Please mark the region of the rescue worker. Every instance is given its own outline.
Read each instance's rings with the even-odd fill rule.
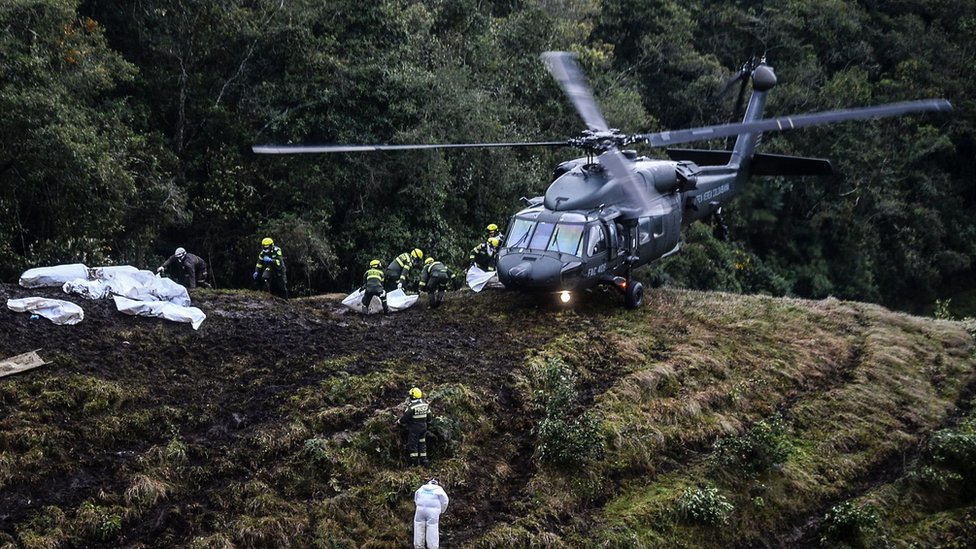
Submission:
[[[372,259],[369,264],[369,269],[365,272],[362,286],[360,289],[364,291],[362,300],[363,312],[368,314],[369,306],[374,296],[380,297],[384,314],[389,313],[386,294],[383,287],[384,273],[380,270],[381,262],[377,259]]]
[[[471,250],[469,257],[470,265],[477,266],[482,270],[486,272],[495,271],[498,257],[498,249],[500,245],[500,239],[497,237],[491,237]]]
[[[484,240],[491,238],[497,238],[501,241],[504,241],[505,235],[500,232],[497,224],[491,222],[486,228]]]
[[[446,511],[450,500],[436,478],[432,478],[417,490],[414,497],[416,507],[414,521],[414,549],[439,549],[439,516]]]
[[[423,398],[420,388],[414,387],[409,390],[409,401],[406,409],[402,416],[398,419],[397,424],[406,425],[408,430],[408,437],[407,448],[409,453],[410,465],[425,465],[429,463],[426,450],[426,437],[428,425],[431,417],[429,404]]]
[[[266,236],[261,242],[262,248],[257,260],[252,278],[262,289],[266,283],[272,294],[288,300],[286,268],[281,249],[275,245],[273,239]]]
[[[208,274],[207,264],[202,258],[194,254],[187,252],[184,248],[180,247],[175,250],[175,254],[170,257],[161,265],[155,270],[159,274],[166,272],[170,277],[188,288],[195,288],[198,286],[209,287],[209,283],[207,282]]]
[[[403,253],[397,256],[386,268],[385,275],[384,289],[388,292],[404,287],[407,284],[411,269],[422,267],[423,253],[419,248],[414,248],[412,251]]]
[[[428,257],[420,274],[420,281],[419,288],[422,293],[425,289],[428,293],[428,304],[430,308],[437,308],[443,300],[446,287],[456,276],[451,269],[439,261],[435,261],[432,257]]]

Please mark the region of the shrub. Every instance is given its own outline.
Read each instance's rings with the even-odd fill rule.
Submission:
[[[726,523],[735,507],[714,487],[687,488],[683,491],[677,500],[676,506],[679,517],[688,522],[710,525],[718,525]]]
[[[576,402],[576,376],[560,359],[549,359],[536,373],[534,399],[544,411],[544,416],[535,431],[537,436],[535,457],[544,464],[570,469],[578,468],[603,454],[603,440],[599,433],[599,423],[588,410],[583,409]]]
[[[78,511],[77,520],[84,530],[89,535],[94,538],[101,541],[108,541],[117,537],[121,531],[122,525],[122,519],[120,514],[115,512],[110,508],[96,505],[90,501],[84,503]]]
[[[779,413],[760,421],[755,424],[743,435],[719,439],[714,446],[717,462],[723,466],[730,467],[735,467],[738,472],[743,468],[752,472],[761,472],[775,464],[784,462],[787,458],[791,449],[786,437],[787,427]]]
[[[878,526],[880,519],[876,510],[871,505],[857,506],[853,501],[846,501],[833,507],[825,514],[821,526],[821,544],[828,546],[834,546],[841,542],[856,547],[864,547]]]
[[[915,478],[925,484],[935,487],[944,492],[957,492],[972,497],[976,484],[976,433],[966,432],[968,430],[964,424],[960,430],[946,429],[936,432],[929,440],[923,449],[920,465],[912,474]]]

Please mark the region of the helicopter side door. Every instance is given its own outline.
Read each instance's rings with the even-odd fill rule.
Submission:
[[[680,216],[674,212],[678,210],[673,210],[665,214],[642,217],[638,219],[637,243],[640,260],[640,264],[646,264],[667,254],[676,248],[680,235]]]
[[[598,276],[605,273],[607,270],[608,264],[607,260],[609,251],[607,232],[602,222],[596,222],[587,226],[584,238],[584,261],[585,267],[584,276],[588,278]]]

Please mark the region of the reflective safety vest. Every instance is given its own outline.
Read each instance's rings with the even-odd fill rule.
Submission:
[[[284,270],[283,257],[282,251],[278,246],[273,246],[269,249],[263,249],[259,256],[255,267],[255,271],[260,272],[265,269],[269,268],[279,272]]]
[[[382,283],[384,279],[384,275],[383,271],[373,268],[369,268],[366,272],[364,276],[364,284],[368,284],[372,280]]]
[[[400,422],[406,422],[410,421],[417,422],[426,422],[430,413],[429,404],[422,399],[411,400]]]
[[[437,278],[447,280],[453,277],[453,274],[449,268],[439,261],[435,261],[426,265],[421,272],[420,279],[420,284],[422,288],[432,279]]]
[[[395,260],[388,265],[387,272],[399,277],[401,281],[406,279],[413,264],[413,260],[408,252],[404,252],[395,258]]]

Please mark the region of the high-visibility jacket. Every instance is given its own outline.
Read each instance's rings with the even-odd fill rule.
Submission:
[[[255,269],[256,272],[260,273],[267,269],[271,269],[273,273],[281,275],[285,274],[285,267],[282,250],[276,246],[272,246],[269,248],[264,248],[259,254]]]
[[[370,268],[365,272],[363,280],[363,287],[366,288],[381,288],[384,280],[384,272],[375,268]]]
[[[386,270],[386,276],[389,278],[398,278],[401,282],[406,280],[413,265],[414,261],[408,252],[404,252],[396,257],[388,266]]]
[[[474,264],[485,271],[494,271],[497,263],[497,249],[493,247],[487,242],[482,242],[471,251],[469,258],[470,263]]]
[[[411,399],[404,413],[399,420],[400,423],[409,425],[416,424],[421,424],[426,425],[431,416],[429,404],[422,398],[420,399]]]
[[[431,279],[437,279],[448,280],[454,277],[454,274],[450,268],[438,261],[433,262],[425,265],[420,275],[420,287],[424,288]]]

